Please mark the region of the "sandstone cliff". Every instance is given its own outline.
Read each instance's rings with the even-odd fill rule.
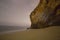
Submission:
[[[37,7],[32,11],[30,15],[31,23],[31,27],[32,29],[36,29],[43,28],[51,26],[60,26],[60,0],[40,0],[40,1]]]

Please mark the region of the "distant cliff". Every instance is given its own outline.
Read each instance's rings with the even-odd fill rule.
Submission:
[[[30,15],[31,23],[31,27],[32,29],[36,29],[43,28],[51,26],[60,26],[60,0],[40,0],[40,1],[37,7],[32,11]]]

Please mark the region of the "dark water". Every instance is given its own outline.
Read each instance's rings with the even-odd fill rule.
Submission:
[[[10,31],[17,30],[26,29],[24,27],[18,26],[0,26],[0,32]]]

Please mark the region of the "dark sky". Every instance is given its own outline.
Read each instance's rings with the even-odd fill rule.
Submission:
[[[16,25],[21,26],[26,26],[31,24],[29,16],[31,12],[37,5],[39,1],[40,0],[0,0],[0,25],[14,25],[18,26]]]

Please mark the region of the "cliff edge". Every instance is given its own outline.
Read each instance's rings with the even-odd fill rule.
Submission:
[[[30,15],[31,23],[31,29],[38,29],[47,27],[52,26],[60,26],[60,0],[40,0],[40,1],[37,7],[32,11]]]

